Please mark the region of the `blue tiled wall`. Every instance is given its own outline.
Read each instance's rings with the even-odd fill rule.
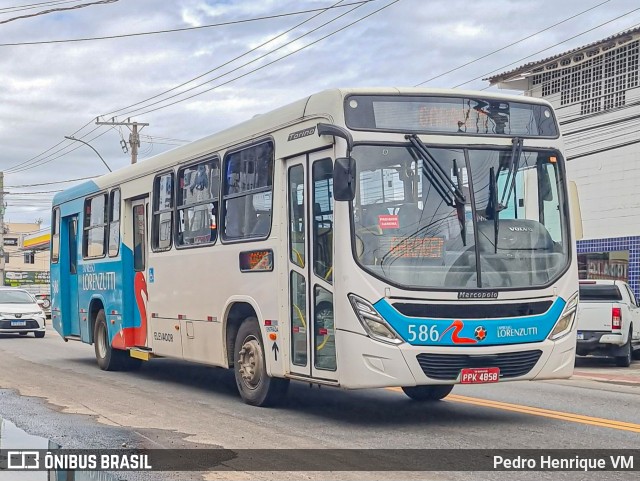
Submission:
[[[581,240],[577,242],[577,250],[579,254],[584,253],[609,252],[618,251],[629,251],[628,282],[636,297],[640,297],[640,236],[631,236],[629,237],[610,238],[587,240]]]

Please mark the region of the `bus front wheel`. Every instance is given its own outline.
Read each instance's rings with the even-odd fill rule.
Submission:
[[[407,396],[416,401],[437,401],[446,397],[453,390],[453,385],[424,385],[422,386],[402,387],[402,389]]]
[[[234,349],[234,371],[237,388],[244,402],[251,405],[264,407],[274,405],[281,401],[286,393],[289,381],[285,379],[271,377],[267,375],[266,367],[265,350],[258,322],[254,316],[243,320],[236,337]]]

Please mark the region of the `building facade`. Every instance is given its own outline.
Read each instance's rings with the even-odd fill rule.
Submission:
[[[46,243],[48,248],[48,240],[39,239],[48,233],[41,230],[40,225],[36,223],[5,223],[4,242],[4,285],[13,286],[42,286],[48,290],[49,282],[50,258],[48,249],[42,249],[41,244]]]
[[[639,74],[640,28],[628,31],[540,61],[530,63],[487,79],[493,85],[508,89],[523,91],[525,95],[543,98],[554,105],[565,143],[568,179],[577,183],[583,222],[584,238],[578,242],[580,278],[619,279],[628,281],[636,296],[640,298],[640,91]]]

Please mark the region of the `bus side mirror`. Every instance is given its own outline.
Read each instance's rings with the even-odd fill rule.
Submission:
[[[343,158],[338,158],[335,160],[333,172],[333,193],[335,201],[352,201],[355,196],[355,170],[356,164],[354,159],[350,157]]]
[[[574,181],[568,182],[569,203],[569,207],[573,229],[574,239],[580,241],[583,237],[583,227],[577,186]]]

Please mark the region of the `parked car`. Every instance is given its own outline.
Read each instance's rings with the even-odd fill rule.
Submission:
[[[10,287],[0,287],[0,333],[17,333],[23,335],[33,332],[36,338],[43,338],[45,335],[45,314],[41,306],[44,301],[38,301],[28,292],[22,289]]]
[[[36,300],[41,301],[43,301],[42,302],[41,306],[43,311],[44,311],[47,318],[51,318],[51,298],[50,294],[36,294],[35,296]]]
[[[635,295],[627,284],[623,281],[605,280],[584,280],[579,283],[579,300],[577,318],[577,354],[582,356],[592,354],[606,355],[614,358],[617,365],[621,367],[628,367],[640,348],[640,310]]]

